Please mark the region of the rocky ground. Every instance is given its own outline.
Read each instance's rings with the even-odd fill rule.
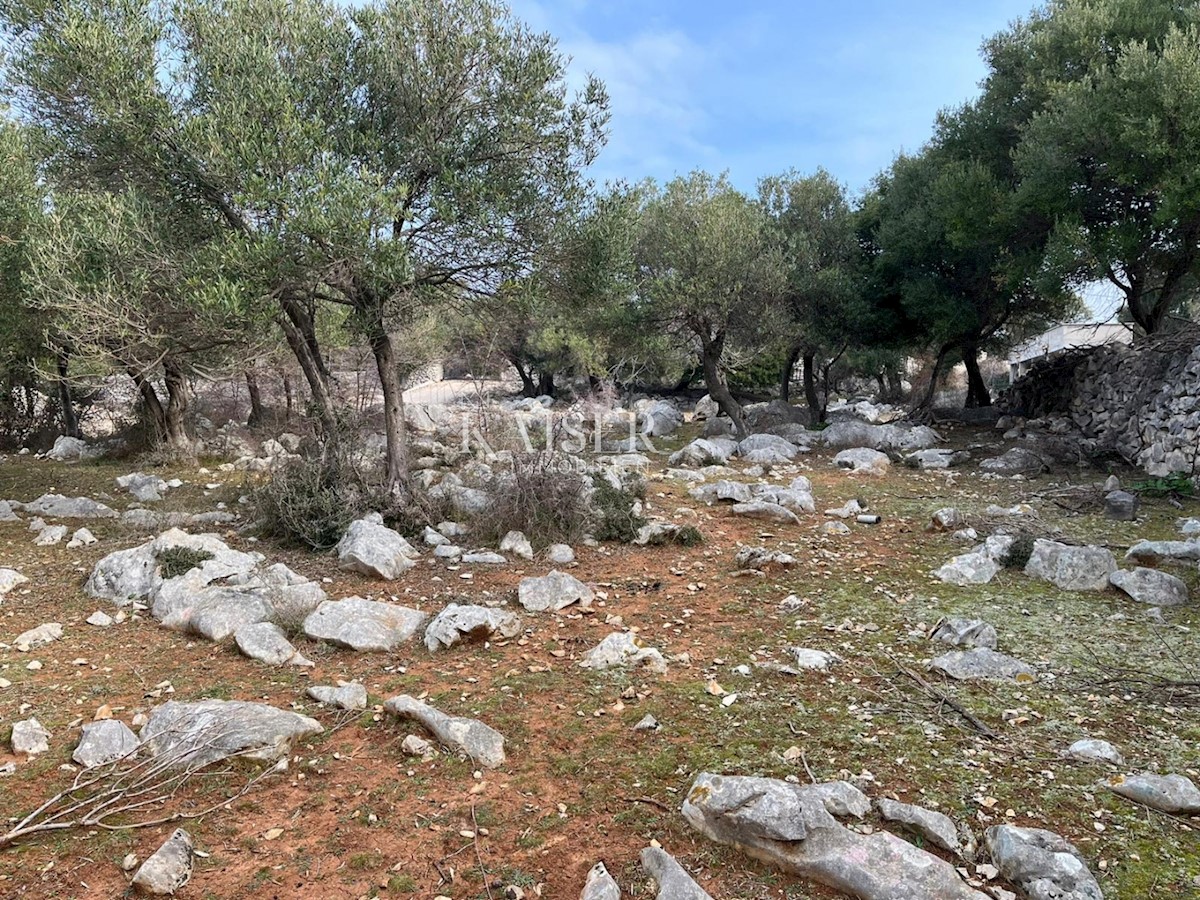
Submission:
[[[647,512],[666,523],[696,525],[705,539],[699,546],[575,545],[573,563],[507,554],[504,564],[468,563],[413,540],[418,557],[390,582],[340,566],[338,559],[254,541],[230,522],[187,525],[190,533],[214,532],[233,551],[262,554],[254,573],[278,562],[335,601],[352,596],[404,606],[433,618],[451,602],[517,614],[520,626],[496,622],[490,640],[428,649],[419,632],[386,651],[356,651],[308,636],[317,626],[292,621],[283,635],[310,666],[249,660],[219,624],[200,626],[190,605],[157,612],[88,595],[84,585],[107,554],[144,544],[165,529],[138,530],[137,518],[41,518],[67,530],[56,543],[29,529],[38,506],[0,523],[0,563],[28,579],[7,589],[0,606],[0,730],[35,718],[47,733],[45,753],[0,753],[0,816],[15,821],[73,781],[82,727],[99,719],[139,727],[168,701],[247,700],[314,719],[324,730],[295,737],[288,766],[240,792],[263,768],[240,758],[217,765],[220,776],[188,782],[167,804],[167,812],[217,808],[203,818],[136,830],[81,828],[36,835],[0,851],[0,896],[113,898],[128,890],[133,873],[180,825],[188,832],[166,850],[195,857],[185,897],[576,897],[600,860],[626,897],[656,896],[640,857],[647,846],[665,849],[713,898],[825,898],[845,895],[780,868],[805,838],[779,831],[781,821],[828,829],[850,848],[886,830],[951,863],[958,896],[1051,896],[1004,865],[1001,824],[1049,830],[1074,846],[1106,898],[1200,896],[1199,808],[1167,813],[1119,795],[1121,776],[1177,774],[1195,780],[1200,727],[1195,606],[1146,604],[1107,584],[1113,568],[1147,567],[1176,575],[1193,598],[1200,590],[1197,562],[1125,553],[1140,541],[1185,541],[1178,520],[1200,514],[1200,503],[1144,496],[1132,521],[1105,516],[1106,472],[1077,467],[1011,477],[1021,462],[979,467],[1011,448],[994,428],[939,427],[950,468],[925,470],[819,441],[789,462],[761,449],[706,473],[703,484],[768,485],[701,490],[666,459],[697,433],[689,423],[649,458]],[[0,462],[0,497],[27,503],[50,493],[99,500],[120,514],[135,505],[128,461],[59,462],[14,455]],[[239,499],[262,474],[218,468],[154,471],[181,484],[145,504],[160,512],[241,514]],[[474,760],[408,716],[415,707],[399,695],[487,725],[504,738],[502,761],[472,737]],[[591,604],[536,611],[520,603],[519,584],[556,568],[590,587]],[[995,651],[1010,659],[999,678],[959,681],[944,654],[994,643],[984,625],[937,627],[942,618],[978,620],[995,630]],[[1044,543],[1027,573],[995,545],[1005,532],[1095,548],[1082,559]],[[928,827],[885,820],[908,815],[888,800],[942,813],[973,836],[946,850]],[[308,697],[310,686],[365,687],[366,709],[337,711]],[[1085,738],[1112,744],[1120,763],[1072,758],[1067,749]],[[844,810],[792,787],[843,781]],[[624,642],[637,664],[581,666]],[[801,475],[809,480],[815,512],[790,494]],[[963,518],[929,531],[934,513],[949,506]],[[933,631],[968,635],[960,648],[930,639]],[[652,850],[646,864],[663,885],[671,879]],[[964,554],[949,581],[932,574]],[[120,621],[88,624],[98,610]],[[1081,879],[1072,897],[1095,897]],[[188,631],[162,626],[173,613]],[[1117,470],[1128,488],[1138,474]]]

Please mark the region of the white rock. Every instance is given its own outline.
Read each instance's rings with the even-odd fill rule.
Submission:
[[[74,549],[83,546],[87,546],[97,542],[97,538],[86,528],[79,528],[73,535],[67,545],[68,549]]]
[[[507,533],[501,541],[499,545],[500,552],[510,554],[528,560],[533,560],[534,553],[531,543],[521,531],[513,530]]]
[[[28,578],[16,570],[11,568],[0,568],[0,599],[15,587],[28,582]]]
[[[339,682],[338,686],[312,686],[307,689],[306,693],[309,697],[322,705],[345,710],[362,710],[366,709],[368,697],[366,689],[361,683],[353,682]]]
[[[1001,565],[982,548],[978,548],[970,552],[956,556],[933,573],[935,577],[944,582],[958,586],[980,585],[989,583],[1001,569]]]
[[[575,561],[575,554],[573,549],[568,545],[559,543],[550,545],[545,552],[545,557],[547,561],[554,565],[567,565]]]
[[[465,564],[490,565],[502,565],[507,563],[507,559],[501,554],[486,550],[478,550],[465,553],[461,556],[461,562]]]
[[[145,861],[133,878],[133,885],[139,893],[155,896],[172,896],[189,881],[193,870],[194,848],[192,837],[184,830],[178,828],[157,851]]]
[[[891,467],[891,460],[886,454],[879,451],[863,447],[842,450],[834,458],[833,463],[840,468],[847,469],[856,474],[882,475]]]
[[[803,670],[826,671],[838,662],[840,658],[835,654],[821,650],[808,648],[792,647],[789,651],[796,667]]]
[[[124,723],[114,719],[108,719],[83,724],[81,738],[72,756],[74,761],[85,768],[91,768],[113,762],[130,756],[139,746],[139,739]]]
[[[48,741],[52,734],[35,718],[31,718],[27,720],[15,722],[12,727],[11,740],[12,752],[19,754],[35,755],[48,752],[49,748]]]
[[[48,546],[57,544],[61,542],[68,532],[67,526],[63,525],[48,526],[40,530],[33,543],[38,546]]]
[[[540,577],[530,577],[522,578],[518,587],[518,601],[524,609],[540,612],[560,610],[570,605],[577,603],[585,607],[590,606],[595,596],[591,589],[570,574],[552,570],[548,575]]]
[[[390,650],[413,637],[428,618],[426,614],[403,606],[352,597],[337,601],[324,601],[303,623],[304,634],[315,640],[323,640],[359,651]]]
[[[1174,575],[1154,569],[1138,567],[1130,571],[1113,571],[1109,577],[1110,583],[1135,601],[1156,606],[1176,606],[1186,604],[1189,599],[1189,591],[1186,583]]]
[[[13,645],[18,651],[25,652],[46,645],[62,638],[63,634],[63,626],[59,623],[45,623],[21,634],[13,641]]]
[[[341,568],[386,580],[395,580],[414,565],[413,559],[417,554],[414,548],[399,534],[373,518],[369,517],[352,522],[335,549]]]
[[[613,632],[603,639],[600,644],[585,653],[579,663],[580,668],[599,670],[615,667],[644,667],[658,674],[665,674],[667,667],[666,662],[659,649],[646,646],[633,634],[626,632]]]
[[[491,640],[497,634],[502,638],[511,638],[520,633],[522,626],[519,616],[510,611],[473,605],[461,605],[451,603],[435,617],[426,630],[424,640],[427,648],[432,652],[451,647],[462,642]]]
[[[1094,546],[1084,547],[1072,546],[1038,538],[1034,543],[1034,547],[1025,569],[1027,575],[1045,580],[1064,590],[1103,590],[1108,587],[1110,576],[1117,568],[1113,554],[1106,549]]]
[[[241,652],[248,657],[272,666],[289,665],[304,667],[311,667],[315,664],[308,660],[291,644],[282,628],[270,622],[258,622],[241,625],[234,633],[235,642]]]
[[[1119,766],[1124,764],[1123,756],[1112,744],[1106,741],[1095,739],[1081,739],[1071,744],[1067,751],[1068,756],[1076,760],[1086,762],[1104,762]]]

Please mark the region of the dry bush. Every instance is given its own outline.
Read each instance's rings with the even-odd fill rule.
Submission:
[[[496,543],[511,530],[522,531],[536,549],[554,543],[575,543],[589,534],[599,540],[631,542],[646,522],[635,509],[646,488],[640,476],[621,481],[619,486],[609,481],[606,476],[590,474],[581,459],[569,455],[538,451],[514,455],[512,471],[496,478],[489,488],[491,500],[487,508],[474,519],[473,530],[485,541]]]
[[[315,455],[290,461],[272,473],[272,477],[254,492],[253,501],[266,535],[319,550],[327,550],[336,545],[351,522],[371,512],[379,512],[387,524],[406,535],[419,534],[424,527],[447,518],[447,505],[414,486],[398,492],[388,491],[383,481],[383,469],[378,460],[364,460],[354,448],[355,442],[349,433],[339,440],[315,448]]]
[[[214,558],[212,553],[204,550],[180,546],[164,548],[156,556],[162,579],[170,579],[180,576]]]
[[[1024,532],[1017,535],[1013,543],[1000,561],[1002,566],[1008,569],[1024,569],[1030,558],[1034,549],[1035,537],[1031,534]]]
[[[272,477],[254,492],[253,501],[267,534],[288,542],[301,544],[317,550],[327,550],[337,543],[351,522],[378,507],[383,497],[382,484],[365,476],[347,448],[348,439],[326,445],[318,455],[290,461],[272,473]]]
[[[591,509],[589,480],[576,459],[548,452],[513,454],[512,471],[496,478],[489,490],[491,499],[487,508],[477,516],[472,529],[485,541],[495,544],[511,529],[523,532],[536,549],[557,542],[572,543],[582,539],[589,530]]]

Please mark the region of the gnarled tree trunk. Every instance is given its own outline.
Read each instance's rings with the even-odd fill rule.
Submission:
[[[506,356],[510,363],[517,372],[522,384],[522,396],[529,398],[538,397],[538,387],[533,378],[533,370],[532,366],[527,369],[523,364],[519,355],[515,352],[507,355]]]
[[[327,377],[325,365],[319,354],[314,355],[312,344],[297,326],[291,317],[282,314],[277,316],[276,320],[284,334],[285,338],[297,361],[309,387],[311,396],[327,440],[337,440],[337,426],[332,395]]]
[[[286,370],[282,374],[282,384],[285,396],[286,412],[286,419],[289,423],[292,421],[294,410],[294,390],[290,374]]]
[[[822,402],[816,381],[815,351],[805,351],[802,358],[802,375],[806,401],[809,409],[809,422],[810,426],[819,424],[825,421],[826,413],[826,405]]]
[[[790,403],[790,389],[792,377],[796,364],[801,355],[801,347],[797,345],[789,349],[781,373],[779,391],[779,398],[786,403]]]
[[[369,337],[369,343],[375,359],[383,396],[386,440],[386,467],[388,490],[395,491],[407,489],[409,477],[407,426],[404,415],[402,383],[396,362],[393,344],[390,337],[380,321],[373,329]]]
[[[77,438],[81,437],[80,427],[75,411],[68,378],[69,372],[69,357],[65,349],[59,348],[55,352],[58,377],[58,390],[65,435]]]
[[[945,345],[940,348],[931,371],[929,383],[922,398],[913,408],[912,412],[923,411],[929,407],[935,394],[943,362],[952,345]]]
[[[968,388],[964,407],[970,409],[988,407],[992,404],[990,393],[984,380],[979,366],[977,346],[969,344],[963,347],[962,353],[967,376]]]
[[[725,338],[724,332],[718,332],[715,336],[701,335],[701,344],[700,359],[709,393],[722,412],[732,420],[738,440],[744,439],[748,432],[740,405],[731,393],[720,366]]]
[[[189,403],[189,388],[182,369],[170,359],[164,363],[164,380],[168,398],[165,414],[166,442],[171,449],[190,453],[193,448],[186,426],[186,414]]]
[[[247,427],[255,427],[263,424],[266,420],[265,410],[262,401],[261,392],[256,373],[251,369],[247,369],[244,374],[248,392],[251,410],[247,422]]]

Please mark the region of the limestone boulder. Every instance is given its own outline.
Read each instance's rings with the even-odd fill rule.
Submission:
[[[521,633],[522,623],[518,615],[508,610],[472,605],[463,605],[451,603],[435,616],[426,629],[424,639],[427,649],[432,652],[450,648],[460,643],[479,642],[497,638],[511,638]]]
[[[1189,591],[1186,583],[1178,577],[1156,569],[1138,567],[1130,571],[1122,570],[1111,572],[1110,583],[1119,590],[1135,601],[1155,606],[1180,606],[1189,602]]]
[[[1103,900],[1103,895],[1082,854],[1060,835],[1046,830],[1008,825],[1000,825],[987,829],[984,840],[993,862],[1002,876],[1022,889],[1031,900]]]
[[[943,900],[987,900],[987,895],[969,888],[949,863],[883,830],[865,836],[841,825],[812,787],[771,779],[702,773],[697,777],[683,805],[683,815],[690,825],[713,841],[740,850],[784,872],[812,880],[843,893],[866,900],[896,900],[900,898],[939,898]]]
[[[390,651],[415,636],[428,618],[425,613],[395,604],[368,600],[358,597],[350,597],[340,600],[328,600],[322,603],[303,622],[303,632],[311,639],[325,641],[357,651]]]
[[[415,549],[398,533],[384,525],[381,517],[373,516],[353,521],[335,548],[339,566],[343,569],[386,580],[395,580],[414,565]]]
[[[1111,574],[1118,568],[1113,554],[1104,548],[1092,546],[1073,546],[1038,538],[1025,568],[1026,575],[1050,582],[1062,590],[1081,591],[1097,591],[1106,589],[1109,585]]]
[[[290,755],[293,745],[298,741],[321,733],[325,729],[314,719],[261,703],[209,699],[193,702],[169,701],[155,708],[139,733],[140,742],[151,756],[165,756],[172,766],[196,769],[233,756],[273,763]]]
[[[403,719],[411,719],[421,724],[442,744],[462,752],[476,762],[488,768],[495,768],[505,763],[504,738],[500,733],[480,721],[471,718],[450,716],[408,695],[401,695],[386,702],[385,709]]]
[[[140,743],[137,735],[122,722],[115,719],[108,719],[83,724],[81,737],[72,757],[74,761],[85,768],[90,768],[111,763],[130,756],[136,751]]]
[[[524,609],[536,612],[557,611],[573,604],[578,604],[585,607],[590,606],[594,598],[594,592],[586,585],[570,574],[553,570],[546,576],[521,578],[518,588],[518,602]]]

